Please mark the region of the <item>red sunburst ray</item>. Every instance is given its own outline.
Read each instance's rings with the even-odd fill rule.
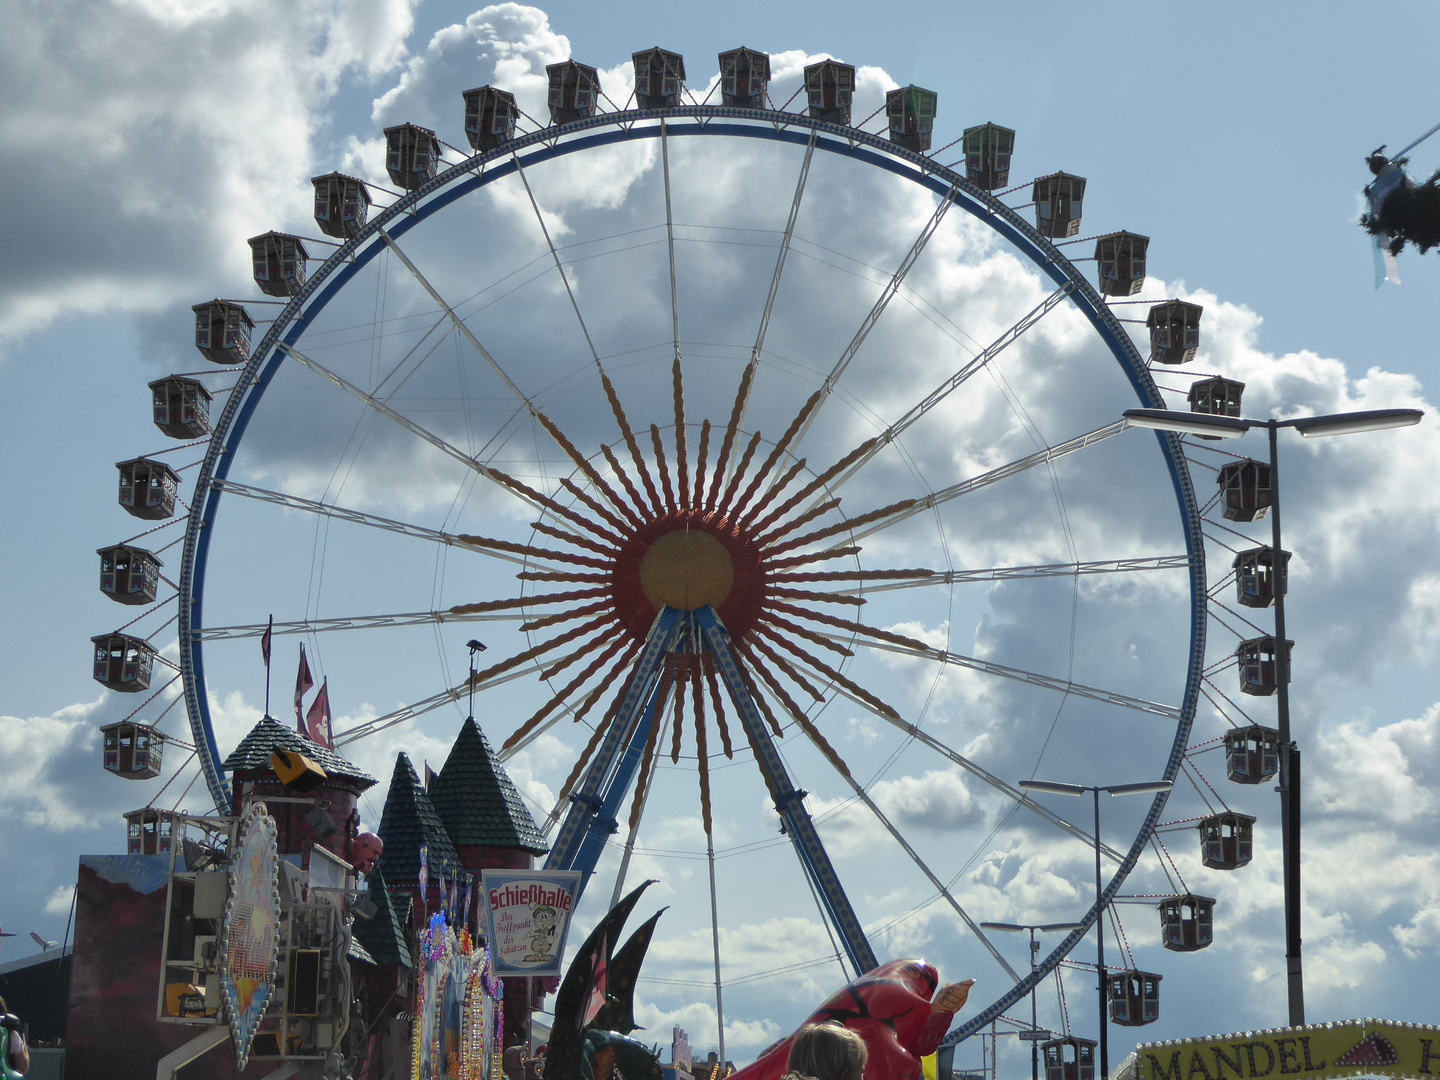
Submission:
[[[815,477],[763,519],[755,523],[754,527],[757,532],[769,527],[773,522],[777,521],[802,501],[823,487],[867,452],[876,443],[877,439],[872,438],[856,448],[825,471]]]
[[[677,668],[674,678],[676,686],[674,697],[674,710],[672,743],[670,753],[672,764],[678,764],[680,755],[684,721],[685,696],[684,687],[684,674]],[[657,724],[661,721],[657,712]]]
[[[679,492],[679,505],[684,508],[689,508],[690,504],[687,452],[687,436],[685,422],[682,367],[678,350],[673,361],[672,374],[676,454],[676,470]]]
[[[542,560],[562,562],[601,569],[608,569],[610,564],[594,558],[543,548],[469,534],[458,534],[456,539],[467,545],[525,555]]]
[[[799,686],[817,703],[823,704],[826,700],[823,692],[807,679],[792,663],[782,656],[763,638],[757,635],[751,638],[748,644],[752,649],[762,654],[795,684]]]
[[[658,426],[652,423],[650,427],[652,446],[656,457],[657,469],[664,494],[664,501],[665,509],[672,513],[676,512],[677,505],[660,434]]]
[[[695,671],[690,680],[692,691],[692,704],[695,721],[695,732],[699,778],[700,799],[702,814],[702,823],[708,841],[712,834],[712,813],[707,738],[702,691],[700,684],[699,672]]]
[[[518,580],[541,581],[572,582],[579,583],[583,582],[608,583],[611,579],[611,575],[603,573],[593,573],[558,571],[522,571],[516,575]]]
[[[647,511],[646,504],[611,448],[603,443],[600,450],[633,503],[633,505],[620,499],[620,504],[627,517],[631,518],[632,524],[637,526],[643,523]],[[618,500],[618,495],[613,495],[613,499]]]
[[[630,424],[620,403],[612,382],[602,368],[602,384],[633,462],[645,488],[657,510],[660,505],[659,499]],[[637,493],[636,498],[637,505],[643,505]],[[617,473],[623,471],[617,467]]]
[[[838,508],[841,501],[837,497],[819,503],[796,517],[785,521],[767,533],[757,536],[757,542],[763,546],[770,546],[782,537],[830,511]]]
[[[883,715],[897,720],[900,719],[898,712],[878,697],[841,673],[840,671],[799,647],[768,627],[757,626],[757,632],[775,641],[778,645],[827,678],[859,697]]]
[[[641,762],[641,771],[637,780],[628,823],[628,828],[633,831],[638,825],[644,806],[652,773],[659,753],[659,745],[660,723],[651,724]]]
[[[743,514],[745,507],[760,485],[786,451],[790,443],[797,435],[801,426],[818,405],[822,394],[822,390],[817,390],[806,402],[778,441],[733,509],[733,514],[737,517]]]
[[[710,694],[713,711],[715,715],[717,728],[721,737],[723,754],[729,759],[733,759],[733,750],[717,672],[712,665],[704,672]]]
[[[613,617],[609,618],[602,617],[588,622],[572,629],[550,640],[525,650],[508,659],[472,675],[468,681],[472,685],[479,686],[486,680],[510,670],[543,654],[577,639],[613,621]]]
[[[761,432],[754,432],[748,441],[735,471],[726,486],[719,505],[724,508],[732,508],[732,502],[734,494],[745,475],[762,437]]]
[[[570,532],[543,521],[532,522],[532,528],[543,534],[604,556],[613,558],[616,551],[616,546],[601,544]],[[622,538],[616,537],[617,543],[623,543]]]
[[[631,653],[639,650],[624,638],[617,637],[609,647],[568,684],[554,695],[506,740],[506,748],[526,737],[573,693],[619,652],[629,644]],[[621,659],[618,663],[622,665],[627,662],[628,657]]]
[[[792,582],[799,582],[889,580],[918,580],[936,576],[936,571],[924,568],[900,568],[888,570],[868,570],[779,573],[768,575],[768,580],[775,582],[785,581]]]
[[[515,608],[590,599],[608,594],[608,590],[601,588],[570,590],[564,592],[515,597],[506,599],[456,605],[448,609],[448,614],[461,615],[500,611]]]
[[[795,600],[808,600],[818,603],[827,603],[854,606],[864,605],[867,601],[862,597],[847,593],[825,592],[776,586],[770,586],[766,595]]]
[[[528,632],[599,613],[608,610],[613,610],[613,602],[606,598],[589,604],[544,616],[524,623],[519,628],[521,632]]]
[[[785,629],[815,644],[849,658],[854,655],[851,650],[821,635],[810,629],[785,618],[768,610],[762,617],[763,621]]]
[[[784,491],[805,468],[807,464],[807,458],[800,458],[792,464],[788,470],[767,490],[758,503],[746,513],[742,522],[748,530],[754,531],[752,523],[756,516],[762,513],[765,509],[780,493]]]
[[[815,562],[828,561],[839,558],[857,555],[861,550],[858,546],[848,545],[795,556],[782,558],[766,557],[767,569],[775,569],[803,565]]]
[[[711,423],[707,418],[702,421],[693,488],[694,495],[693,500],[694,509],[702,509],[706,468],[711,432]]]
[[[560,484],[577,499],[608,523],[613,529],[618,530],[622,533],[629,531],[630,525],[621,519],[572,480],[567,477],[560,480]]]
[[[750,363],[743,372],[723,439],[705,505],[706,511],[714,511],[716,502],[737,434],[740,417],[748,400],[749,390],[753,380],[755,365]]]
[[[777,555],[803,547],[834,535],[855,529],[912,508],[918,500],[907,499],[855,516],[792,539],[785,543],[767,548],[770,554]]]

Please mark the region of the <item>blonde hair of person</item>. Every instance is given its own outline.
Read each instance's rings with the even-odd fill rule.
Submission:
[[[820,1080],[862,1080],[868,1054],[865,1042],[859,1034],[834,1023],[808,1024],[798,1032],[792,1044],[787,1065],[789,1071]]]

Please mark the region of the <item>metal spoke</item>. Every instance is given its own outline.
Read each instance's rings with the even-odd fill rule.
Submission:
[[[917,514],[954,499],[1019,474],[1037,466],[1050,463],[1058,459],[1106,440],[1126,430],[1128,422],[1121,420],[1104,427],[1042,450],[916,500],[889,516],[854,533],[847,540],[848,544],[892,526]]]
[[[848,366],[900,288],[955,200],[957,189],[953,188],[945,194],[880,295],[822,385],[820,400],[805,419],[793,444],[798,447]]]
[[[528,177],[517,154],[513,158],[517,174],[520,178],[535,216],[570,302],[576,318],[596,366],[603,371],[603,366],[582,314],[560,257],[528,180]]]
[[[1085,685],[1053,676],[1049,676],[956,653],[930,648],[919,649],[863,636],[853,638],[853,643],[872,649],[920,658],[978,671],[1103,703],[1116,705],[1136,711],[1173,720],[1181,720],[1181,708]],[[824,635],[838,642],[852,643],[851,638],[831,633]]]
[[[538,411],[528,397],[524,394],[434,287],[404,253],[384,229],[379,229],[379,235],[385,244],[410,272],[431,297],[444,311],[456,329],[491,367],[516,397],[534,417]]]
[[[861,800],[889,833],[894,841],[901,847],[944,899],[1007,974],[1018,983],[1021,977],[1009,964],[977,924],[894,825],[847,769],[836,768],[857,798]]]
[[[839,488],[871,459],[906,430],[917,422],[972,376],[985,367],[1019,337],[1074,291],[1074,283],[1067,281],[988,346],[942,383],[892,425],[868,442],[863,452],[850,466],[829,485],[831,491]]]
[[[819,134],[818,130],[812,130],[798,177],[769,290],[749,362],[742,381],[735,408],[722,448],[716,477],[725,472],[735,434],[743,428],[754,372],[759,363],[789,253]]]
[[[514,480],[454,446],[370,394],[291,346],[282,342],[276,345],[294,359],[444,453],[469,467],[543,513],[549,508],[542,501],[516,488]]]
[[[230,640],[260,637],[269,629],[276,635],[309,634],[340,630],[356,630],[453,623],[484,622],[518,622],[530,617],[522,612],[507,612],[483,614],[448,611],[430,611],[366,616],[321,618],[265,624],[252,624],[201,628],[193,633],[193,639],[201,641]]]
[[[1083,829],[1031,799],[1028,794],[1014,787],[915,725],[877,709],[861,697],[843,687],[838,687],[839,692],[846,698],[925,745],[1011,799],[1016,803],[1090,847],[1094,848],[1094,837]],[[1102,842],[1101,848],[1103,855],[1118,864],[1122,858],[1121,853]]]
[[[546,564],[538,548],[536,555],[515,554],[484,544],[483,538],[443,532],[361,511],[243,484],[235,481],[215,479],[211,486],[220,491],[365,526],[473,551],[535,571],[557,574],[569,574],[564,569]]]
[[[861,581],[848,588],[827,590],[835,595],[869,595],[873,593],[967,583],[1033,579],[1037,578],[1086,576],[1100,574],[1164,570],[1189,569],[1192,560],[1186,554],[1057,564],[1043,564],[936,572],[927,577],[871,585]]]
[[[469,678],[465,682],[395,711],[358,724],[336,734],[335,743],[337,747],[371,736],[379,732],[409,721],[452,702],[458,702],[467,697],[471,689]],[[540,671],[543,665],[533,663],[474,683],[474,689],[477,691],[504,684]]]
[[[661,132],[662,167],[665,202],[667,247],[668,247],[670,292],[672,313],[672,325],[674,354],[677,364],[680,358],[680,348],[678,294],[675,251],[674,225],[671,184],[668,150],[668,131],[666,123],[662,118],[660,126]]]

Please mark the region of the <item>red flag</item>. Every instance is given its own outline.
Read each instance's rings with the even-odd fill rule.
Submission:
[[[263,633],[261,641],[261,648],[264,665],[268,668],[270,664],[271,654],[271,647],[273,632],[273,615],[270,616],[266,631]]]
[[[595,965],[590,994],[585,1008],[584,1021],[586,1025],[590,1024],[607,1001],[607,964],[608,942],[603,936],[595,956]]]
[[[306,657],[303,642],[300,646],[300,656],[294,696],[294,706],[298,729],[303,734],[305,730],[302,715],[302,701],[304,694],[314,686],[313,681]]]
[[[328,699],[328,676],[322,683],[321,687],[307,713],[308,736],[311,741],[327,749],[334,749],[330,707]]]
[[[428,794],[438,774],[428,765],[428,760],[424,762],[425,784],[425,789]]]

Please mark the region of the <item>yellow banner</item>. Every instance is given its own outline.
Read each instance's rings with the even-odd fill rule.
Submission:
[[[1440,1028],[1367,1019],[1138,1045],[1135,1080],[1284,1080],[1289,1077],[1305,1080],[1363,1076],[1420,1078],[1440,1076]]]

